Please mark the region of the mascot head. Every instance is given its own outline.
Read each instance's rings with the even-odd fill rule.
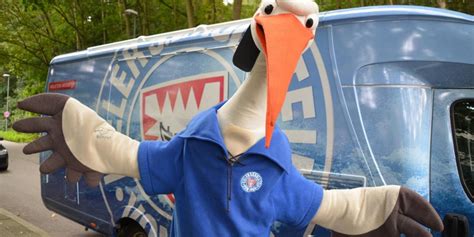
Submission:
[[[275,124],[282,106],[284,102],[287,90],[299,59],[304,51],[312,43],[319,20],[318,16],[319,12],[318,5],[312,0],[263,0],[259,8],[253,18],[250,26],[244,35],[233,57],[233,63],[241,69],[248,72],[252,71],[259,54],[264,53],[266,61],[267,73],[267,105],[265,130],[266,140],[266,147],[269,147]]]

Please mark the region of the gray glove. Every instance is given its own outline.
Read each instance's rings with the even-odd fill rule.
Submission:
[[[82,164],[73,154],[67,145],[63,133],[62,124],[63,114],[63,110],[67,101],[70,97],[65,95],[48,93],[49,94],[41,94],[30,97],[18,103],[18,108],[28,111],[50,116],[29,118],[18,121],[13,124],[13,129],[19,132],[30,133],[35,133],[46,132],[47,134],[26,145],[22,151],[26,154],[31,154],[50,150],[54,153],[40,165],[40,172],[44,174],[48,174],[64,167],[66,168],[66,177],[69,182],[78,182],[83,174],[87,184],[90,186],[97,186],[102,178],[103,174],[95,171]]]

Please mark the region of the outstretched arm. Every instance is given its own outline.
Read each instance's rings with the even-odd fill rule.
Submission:
[[[139,176],[137,157],[139,142],[128,137],[118,132],[92,110],[75,99],[65,95],[59,94],[46,93],[33,96],[17,104],[19,108],[27,111],[47,115],[43,117],[29,118],[14,123],[13,127],[17,132],[33,133],[44,132],[48,133],[24,147],[24,154],[30,154],[48,150],[52,150],[52,154],[40,167],[41,173],[50,173],[65,166],[67,179],[71,182],[77,182],[83,174],[89,186],[97,186],[103,174],[118,174],[138,178]]]
[[[409,237],[426,237],[431,235],[422,225],[437,231],[441,231],[443,227],[442,221],[431,205],[425,199],[415,192],[406,188],[398,186],[381,186],[383,187],[361,188],[346,190],[324,190],[323,197],[319,209],[311,222],[331,230],[333,237],[353,236],[374,237],[378,236],[391,237],[399,237],[402,233]]]

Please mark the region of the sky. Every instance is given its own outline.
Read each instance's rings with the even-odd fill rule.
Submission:
[[[226,5],[234,3],[233,2],[233,0],[223,0],[223,3]]]

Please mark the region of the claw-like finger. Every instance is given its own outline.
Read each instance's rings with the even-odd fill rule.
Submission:
[[[51,156],[40,165],[40,172],[44,174],[48,174],[53,172],[65,166],[65,160],[61,157],[59,153],[55,152],[51,155]]]
[[[18,102],[18,108],[28,111],[41,114],[52,115],[59,113],[63,109],[65,104],[69,97],[65,95],[53,93],[43,93],[28,98],[22,101]]]
[[[432,207],[430,203],[421,196],[415,192],[406,188],[402,187],[400,190],[399,200],[400,206],[401,211],[402,209],[403,214],[416,221],[434,230],[439,231],[443,231],[443,224],[441,219],[434,208]]]
[[[18,132],[29,133],[33,133],[48,132],[50,129],[54,127],[54,123],[55,123],[54,119],[50,117],[35,117],[33,118],[29,118],[20,120],[16,122],[12,126],[14,130]]]
[[[398,222],[398,227],[401,233],[408,237],[432,237],[432,236],[428,231],[415,221],[412,219],[408,217],[403,215],[399,215],[398,217],[397,224]]]
[[[99,185],[100,182],[103,175],[104,174],[100,173],[93,171],[94,172],[89,172],[85,173],[84,177],[87,185],[91,187],[95,187]]]
[[[30,143],[25,146],[23,150],[24,154],[31,154],[40,152],[50,150],[53,148],[53,142],[50,135],[45,135],[47,136],[43,136]]]
[[[80,179],[82,175],[82,173],[73,169],[67,168],[66,169],[66,178],[68,182],[73,183],[77,183]]]

